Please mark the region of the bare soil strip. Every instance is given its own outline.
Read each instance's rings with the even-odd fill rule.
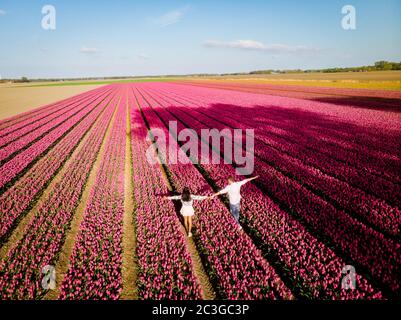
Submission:
[[[123,289],[120,298],[123,300],[131,300],[138,299],[138,290],[136,284],[138,270],[137,266],[136,247],[136,234],[134,220],[135,222],[135,206],[133,192],[133,175],[131,139],[130,107],[127,102],[127,116],[126,147],[125,170],[125,209],[123,219],[123,235],[122,276]]]
[[[70,260],[77,236],[79,232],[84,213],[93,184],[94,185],[97,172],[105,151],[106,142],[110,136],[111,128],[115,118],[118,102],[116,104],[113,115],[109,123],[100,149],[87,181],[78,206],[71,222],[71,227],[67,235],[63,246],[60,252],[59,258],[55,266],[56,272],[56,286],[55,290],[50,290],[44,297],[45,300],[57,300],[60,294],[60,288],[66,274],[70,266]],[[63,172],[57,176],[58,182],[62,176]],[[82,147],[82,142],[81,144],[75,152],[78,152]],[[67,168],[67,165],[63,168]]]
[[[190,254],[195,275],[198,280],[202,290],[202,298],[205,300],[216,300],[216,294],[210,281],[209,277],[204,268],[201,258],[194,242],[193,238],[189,238],[185,229],[182,223],[180,223],[180,229],[183,234],[186,241],[187,247]],[[170,192],[174,190],[170,182],[165,168],[160,164],[160,169],[164,180]],[[137,100],[137,107],[141,110]],[[143,113],[141,117],[144,117]],[[146,122],[144,118],[145,124]]]
[[[67,86],[53,87],[43,87],[11,86],[0,85],[0,119],[6,120],[10,117],[29,111],[36,111],[40,109],[40,107],[62,100],[72,97],[78,94],[98,88],[100,85]]]

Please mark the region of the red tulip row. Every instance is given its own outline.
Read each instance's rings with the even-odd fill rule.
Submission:
[[[11,187],[0,196],[0,243],[4,241],[5,237],[11,232],[18,221],[24,214],[28,210],[32,207],[34,199],[37,198],[41,191],[50,181],[69,157],[81,139],[88,131],[96,119],[112,98],[110,95],[91,113],[85,118],[72,130],[53,148],[49,152],[46,156],[42,158]]]
[[[58,255],[64,243],[66,235],[69,231],[71,221],[82,194],[90,172],[95,160],[102,142],[108,125],[115,109],[115,102],[110,104],[89,132],[81,147],[73,157],[60,180],[55,185],[48,196],[43,201],[32,219],[24,230],[23,236],[9,251],[6,259],[0,263],[0,299],[30,299],[39,298],[48,291],[41,287],[43,274],[41,274],[42,268],[47,265],[54,265],[58,259]]]
[[[249,237],[240,231],[228,212],[221,202],[216,199],[212,201],[205,201],[199,204],[200,212],[195,221],[195,236],[199,250],[207,262],[206,266],[212,278],[216,283],[218,293],[222,298],[233,299],[292,299],[292,294],[284,284],[274,270],[264,259]],[[169,165],[169,169],[176,187],[180,190],[185,186],[189,186],[194,194],[200,192],[211,194],[212,190],[193,165]],[[158,128],[169,134],[166,128],[142,96],[140,92],[136,92],[136,97],[152,130]],[[168,143],[174,143],[172,137]]]
[[[401,210],[396,207],[392,207],[383,201],[372,196],[359,189],[355,188],[344,182],[330,176],[313,167],[307,165],[298,159],[281,152],[281,148],[274,148],[265,144],[259,139],[260,135],[256,133],[254,145],[254,153],[259,159],[256,160],[256,167],[263,166],[265,162],[286,175],[295,179],[302,184],[314,189],[316,193],[321,194],[332,199],[343,208],[352,210],[361,219],[370,223],[382,231],[395,235],[399,234],[399,224],[401,220]],[[199,108],[187,107],[184,101],[177,99],[172,100],[165,96],[160,96],[152,92],[152,94],[167,103],[175,103],[180,111],[184,112],[199,120],[205,125],[221,130],[228,127],[232,129],[237,128],[245,130],[249,127],[243,123],[239,119],[232,117],[228,117],[223,113],[219,111],[199,111]],[[240,147],[245,146],[245,134],[242,143]],[[240,113],[238,118],[242,118]]]
[[[79,98],[83,98],[86,96],[96,92],[100,92],[105,88],[98,88],[93,90],[81,93],[75,96],[71,97],[37,108],[19,114],[6,119],[0,120],[0,136],[4,135],[21,128],[27,124],[41,119],[48,116],[52,112],[59,109],[59,107],[64,106],[73,102]]]
[[[139,299],[200,299],[202,295],[200,286],[195,276],[190,255],[187,249],[184,235],[180,230],[180,226],[172,202],[161,197],[167,195],[168,191],[159,166],[153,166],[148,163],[145,153],[150,144],[146,141],[147,129],[132,94],[130,96],[129,104],[131,108],[131,127],[134,192],[136,206],[135,213],[136,237],[136,254],[138,261],[138,276],[137,283]]]
[[[100,163],[95,182],[92,188],[80,227],[80,232],[76,240],[72,255],[70,259],[70,266],[62,284],[60,299],[118,299],[122,288],[122,276],[121,272],[122,262],[122,239],[124,204],[124,179],[126,136],[127,104],[127,90],[123,87],[120,93],[117,111],[110,135],[106,142],[104,154]]]
[[[360,276],[359,281],[359,291],[346,292],[338,289],[341,278],[341,269],[345,262],[338,258],[331,250],[311,236],[299,222],[286,213],[280,210],[270,199],[265,196],[254,186],[247,186],[245,192],[247,201],[244,212],[248,226],[255,231],[264,242],[270,252],[274,253],[284,264],[283,268],[289,271],[295,286],[309,290],[313,296],[318,297],[341,298],[380,297],[379,293],[371,288],[367,281]],[[233,175],[234,169],[230,166],[222,164],[217,166],[202,164],[207,173],[220,187],[227,176]],[[157,112],[167,121],[177,119],[163,109],[157,108]],[[191,121],[191,127],[197,131],[204,126],[187,116],[187,121]],[[156,105],[167,106],[162,101],[158,100]],[[179,128],[183,129],[183,125],[179,124]],[[185,117],[182,112],[180,118]]]
[[[72,102],[61,104],[57,110],[53,110],[40,119],[35,121],[35,119],[29,119],[18,124],[17,128],[7,134],[0,136],[0,148],[3,148],[16,140],[20,141],[19,139],[27,135],[31,135],[35,133],[33,140],[36,135],[36,131],[34,130],[39,130],[39,135],[43,134],[42,127],[50,125],[55,126],[57,123],[56,119],[63,120],[67,111],[74,109],[74,107],[78,106],[95,99],[99,95],[98,91],[80,99],[76,99]],[[31,141],[32,137],[27,140]],[[13,128],[14,126],[10,127]]]
[[[0,167],[0,188],[2,188],[19,174],[33,161],[48,149],[53,144],[64,135],[67,133],[94,109],[98,108],[99,104],[107,97],[107,93],[103,93],[92,102],[71,116],[70,114],[66,115],[66,119],[56,128],[45,135],[44,137],[32,144],[26,149],[19,153],[13,158]]]

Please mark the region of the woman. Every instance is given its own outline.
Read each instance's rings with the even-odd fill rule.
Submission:
[[[192,218],[195,213],[194,210],[193,205],[193,201],[196,200],[204,200],[210,197],[206,196],[200,196],[192,195],[187,187],[185,187],[181,195],[167,197],[167,199],[172,200],[181,200],[182,206],[180,212],[184,219],[184,225],[188,234],[188,237],[192,237],[192,232],[191,234],[192,226]]]

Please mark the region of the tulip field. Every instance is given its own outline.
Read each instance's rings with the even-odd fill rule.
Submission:
[[[74,300],[91,299],[165,299],[294,300],[401,299],[401,93],[397,91],[307,87],[300,89],[285,85],[276,86],[208,81],[112,83],[80,94],[0,121],[0,300],[50,299]],[[210,196],[225,187],[231,175],[238,180],[253,176],[260,177],[242,187],[240,228],[231,216],[226,195],[194,202],[193,238],[189,238],[184,231],[179,202],[168,200],[166,196],[180,193],[187,186],[193,194]],[[235,175],[240,164],[224,162],[224,138],[235,129],[242,129],[243,135],[231,142],[243,155],[254,159],[254,172],[246,177]],[[178,132],[187,129],[200,138],[204,128],[221,131],[220,148],[211,147],[203,138],[182,142],[169,125],[176,122]],[[149,161],[149,152],[160,155],[170,147],[177,148],[180,161],[162,164]],[[43,268],[47,266],[54,268],[55,278],[50,288]],[[208,151],[198,162],[188,151],[188,147]],[[156,129],[166,137],[168,145],[164,146],[151,132]],[[253,129],[252,149],[246,142],[251,136],[247,129]],[[213,159],[220,159],[220,164],[214,164]],[[353,272],[343,271],[347,265]]]

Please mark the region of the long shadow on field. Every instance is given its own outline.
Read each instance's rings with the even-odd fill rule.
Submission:
[[[256,134],[261,133],[283,139],[289,139],[295,143],[308,146],[325,151],[328,147],[332,153],[343,152],[355,158],[349,158],[350,163],[356,158],[360,161],[373,164],[377,161],[385,166],[383,170],[401,173],[401,130],[382,130],[373,127],[342,121],[333,116],[328,116],[304,110],[285,108],[268,105],[264,106],[244,107],[236,105],[216,103],[210,105],[206,108],[193,108],[192,115],[199,115],[208,117],[214,121],[218,121],[224,126],[235,128],[235,124],[250,129],[257,129]],[[171,104],[167,109],[176,116],[183,112],[188,114],[188,108]],[[205,125],[205,130],[214,126]],[[156,111],[160,107],[155,107]],[[380,169],[379,165],[374,165]]]
[[[390,98],[374,97],[359,97],[357,96],[331,97],[318,97],[310,98],[309,100],[320,102],[346,106],[354,108],[360,108],[376,110],[387,111],[399,113],[401,112],[401,99]]]

